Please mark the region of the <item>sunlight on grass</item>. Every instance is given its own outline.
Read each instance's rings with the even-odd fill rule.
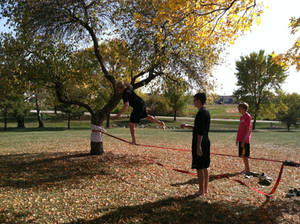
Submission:
[[[173,171],[146,161],[144,156],[166,165],[180,169],[194,171],[190,169],[191,159],[190,153],[162,149],[132,146],[104,135],[104,144],[105,154],[101,156],[89,156],[90,139],[90,129],[81,127],[69,130],[61,128],[57,129],[52,128],[19,130],[10,130],[6,132],[0,131],[0,223],[200,223],[299,223],[299,203],[294,199],[284,198],[290,188],[299,187],[300,174],[298,168],[286,167],[280,184],[275,194],[269,200],[246,187],[223,178],[218,179],[218,175],[225,173],[265,192],[269,192],[274,185],[263,187],[259,185],[256,178],[245,179],[238,172],[244,168],[240,159],[230,157],[212,156],[211,160],[209,188],[210,192],[206,197],[193,199],[189,196],[197,190],[197,182],[195,177]],[[261,130],[253,133],[252,153],[254,157],[294,160],[300,158],[299,131],[287,132]],[[176,128],[180,122],[169,123],[171,127],[165,131],[160,128],[137,128],[136,134],[138,143],[178,148],[191,149],[192,131]],[[212,144],[211,151],[221,153],[236,155],[237,151],[235,144],[236,123],[221,131],[223,123],[214,124],[210,134]],[[253,171],[266,173],[275,180],[281,164],[262,161],[250,160],[250,165]],[[110,128],[107,132],[130,141],[129,128]]]

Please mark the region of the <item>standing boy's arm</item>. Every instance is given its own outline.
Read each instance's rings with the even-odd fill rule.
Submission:
[[[187,124],[181,124],[181,128],[187,128],[192,129],[195,127],[193,125]]]
[[[239,129],[237,132],[236,139],[236,144],[237,146],[239,141],[238,141]]]
[[[202,143],[203,136],[202,135],[198,135],[197,140],[197,155],[201,157],[203,154],[201,145]]]
[[[247,126],[246,130],[242,143],[242,147],[244,147],[248,136],[249,134],[250,126]]]

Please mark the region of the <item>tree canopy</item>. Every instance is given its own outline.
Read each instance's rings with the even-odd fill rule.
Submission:
[[[221,52],[227,44],[231,43],[240,35],[250,29],[251,25],[255,19],[258,23],[263,7],[254,0],[221,0],[215,1],[207,0],[203,1],[155,0],[74,0],[56,1],[34,0],[9,0],[0,2],[1,10],[1,16],[6,17],[8,22],[15,30],[16,36],[24,34],[39,42],[53,42],[55,47],[51,50],[53,58],[57,55],[54,49],[62,49],[58,46],[65,46],[77,49],[71,53],[73,59],[79,50],[92,47],[98,67],[92,74],[96,74],[98,86],[105,87],[109,94],[101,108],[95,107],[79,99],[72,99],[75,87],[82,91],[90,87],[79,78],[91,70],[80,71],[77,78],[70,79],[76,72],[73,68],[76,63],[63,57],[59,60],[53,60],[44,71],[55,72],[54,87],[61,102],[85,107],[92,115],[91,124],[101,125],[107,114],[115,108],[121,98],[116,89],[116,81],[123,79],[127,79],[135,89],[145,86],[159,77],[164,79],[167,74],[172,74],[179,78],[183,78],[191,83],[195,87],[204,89],[213,66],[219,62]],[[121,43],[120,48],[114,48],[113,41]],[[77,54],[78,61],[83,60],[78,57],[82,54]]]
[[[265,51],[261,50],[258,53],[254,52],[247,56],[242,56],[239,61],[236,62],[236,67],[237,71],[236,76],[238,81],[237,82],[238,89],[234,91],[234,95],[238,100],[242,101],[246,101],[250,107],[249,111],[253,114],[254,120],[253,128],[255,129],[256,118],[261,112],[271,108],[270,100],[274,95],[277,91],[281,90],[281,85],[287,77],[286,69],[280,65],[276,63],[271,55],[265,55]]]
[[[296,66],[296,68],[299,72],[300,70],[300,36],[298,36],[292,47],[289,49],[288,49],[286,53],[284,53],[277,55],[274,54],[275,57],[274,57],[277,63],[283,66]],[[291,29],[291,34],[294,35],[299,34],[300,21],[300,17],[296,18],[297,17],[293,17],[290,19],[290,23],[289,25]]]

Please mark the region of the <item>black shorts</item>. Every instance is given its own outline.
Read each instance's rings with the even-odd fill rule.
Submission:
[[[141,105],[143,106],[134,108],[130,116],[130,122],[133,123],[139,123],[141,119],[146,118],[148,116],[147,113],[146,109],[146,105]]]
[[[192,169],[204,169],[209,167],[210,165],[210,143],[206,143],[205,145],[202,145],[202,150],[203,154],[200,158],[197,154],[197,152],[196,148],[192,149]]]
[[[242,156],[246,157],[250,157],[250,145],[249,143],[245,143],[245,147],[244,150],[241,146],[242,142],[239,142],[239,157],[243,157]]]

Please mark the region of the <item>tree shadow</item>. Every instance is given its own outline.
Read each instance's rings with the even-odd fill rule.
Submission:
[[[229,223],[233,224],[238,223],[277,223],[278,219],[282,219],[282,214],[286,212],[291,215],[296,215],[296,210],[299,205],[299,202],[294,203],[293,201],[274,201],[263,207],[256,207],[252,205],[231,201],[222,201],[210,202],[200,197],[186,196],[184,197],[173,197],[133,206],[115,207],[110,206],[96,210],[95,212],[104,213],[102,216],[92,220],[79,219],[75,221],[70,222],[70,224],[89,223],[99,223],[103,224],[110,223],[142,223],[146,224],[159,223],[210,223]],[[284,210],[276,210],[282,208]]]
[[[8,187],[26,189],[26,188],[37,187],[41,185],[46,186],[50,185],[53,186],[67,186],[70,182],[73,184],[79,183],[84,178],[89,178],[98,175],[112,175],[115,173],[115,169],[110,165],[112,162],[119,163],[127,167],[134,167],[146,165],[149,163],[141,159],[137,156],[129,156],[126,154],[120,154],[106,153],[100,156],[94,156],[84,152],[78,151],[69,153],[64,152],[50,153],[29,153],[9,155],[0,155],[0,187]]]
[[[232,129],[210,129],[210,132],[213,132],[220,133],[218,132],[223,133],[235,133],[238,131],[235,129],[230,130]],[[172,132],[192,132],[192,130],[188,129],[176,129],[172,130]]]
[[[0,131],[5,132],[23,132],[21,133],[29,132],[33,132],[37,131],[35,132],[51,131],[55,132],[56,131],[63,131],[68,130],[67,128],[63,127],[51,127],[37,128],[39,127],[33,128],[12,128],[10,127],[5,130],[4,129],[0,129]]]

